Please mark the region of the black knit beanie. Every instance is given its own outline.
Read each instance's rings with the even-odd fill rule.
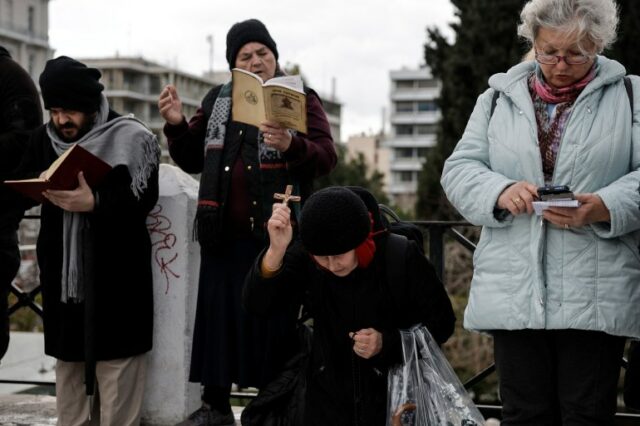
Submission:
[[[98,111],[101,103],[101,93],[105,87],[99,81],[101,74],[99,70],[88,67],[84,64],[66,56],[61,56],[57,58],[47,61],[44,70],[40,76],[39,81],[45,108],[60,108],[89,113]]]
[[[265,25],[260,21],[256,19],[250,19],[234,24],[227,34],[227,45],[226,56],[230,69],[234,68],[237,55],[240,49],[246,44],[250,42],[258,42],[266,46],[271,50],[275,57],[276,61],[278,60],[278,53],[275,41],[271,37]]]
[[[307,199],[301,212],[300,223],[300,236],[304,247],[312,254],[321,256],[342,254],[356,248],[365,241],[370,231],[371,223],[368,210],[361,198],[353,192],[343,187],[330,187],[318,191]]]

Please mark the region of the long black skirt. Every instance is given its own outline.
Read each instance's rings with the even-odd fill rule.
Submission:
[[[257,256],[264,247],[261,243],[251,240],[233,241],[224,253],[211,253],[202,247],[199,287],[193,341],[190,374],[190,381],[206,385],[226,387],[233,383],[243,387],[261,387],[273,379],[295,348],[295,308],[283,310],[267,317],[259,317],[248,314],[242,307],[242,290],[247,273],[254,263]]]

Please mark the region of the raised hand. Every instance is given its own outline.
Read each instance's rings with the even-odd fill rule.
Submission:
[[[181,123],[183,119],[182,104],[174,85],[167,85],[161,93],[158,102],[158,106],[160,114],[166,122],[172,125],[177,125]]]
[[[270,244],[263,259],[264,264],[271,270],[277,270],[281,265],[287,248],[292,239],[293,233],[290,218],[291,211],[288,206],[282,203],[275,203],[272,208],[272,215],[267,224],[267,228],[270,240]]]

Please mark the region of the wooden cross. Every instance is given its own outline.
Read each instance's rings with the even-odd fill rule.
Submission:
[[[284,194],[278,193],[274,193],[274,198],[280,200],[282,200],[282,204],[287,205],[289,201],[294,202],[300,202],[302,197],[298,196],[291,195],[293,189],[293,185],[287,185]]]

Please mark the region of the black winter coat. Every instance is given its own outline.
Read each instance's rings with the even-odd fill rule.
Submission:
[[[31,132],[42,124],[42,112],[40,104],[40,98],[34,83],[29,74],[12,59],[6,49],[0,46],[0,182],[4,180],[19,178],[16,167],[19,163],[26,148]],[[14,235],[24,211],[23,200],[15,191],[0,184],[0,236],[10,234]]]
[[[135,356],[149,351],[152,346],[153,301],[150,239],[146,225],[146,217],[158,200],[158,169],[152,173],[140,198],[136,198],[130,189],[131,177],[126,166],[117,166],[111,170],[104,181],[93,189],[98,195],[99,203],[93,212],[89,213],[92,245],[87,254],[93,258],[93,280],[85,284],[85,293],[93,293],[94,309],[86,309],[88,303],[67,304],[60,302],[63,243],[63,210],[49,203],[42,204],[41,227],[37,245],[37,252],[43,296],[45,347],[46,354],[65,361],[84,361],[85,351],[85,327],[91,327],[88,338],[92,339],[97,361]],[[43,125],[34,134],[30,142],[25,168],[37,174],[48,167],[57,157]],[[111,111],[107,120],[115,119],[118,115]]]
[[[305,400],[305,425],[384,425],[386,420],[387,378],[388,367],[402,361],[402,351],[398,329],[407,328],[418,323],[426,325],[439,344],[445,341],[453,333],[455,318],[450,301],[432,266],[420,252],[414,243],[410,243],[405,254],[399,254],[408,272],[406,282],[387,283],[385,258],[386,234],[375,238],[377,249],[373,262],[365,269],[358,268],[347,277],[341,278],[319,268],[299,243],[295,243],[288,249],[282,270],[271,279],[263,279],[260,273],[261,255],[247,278],[244,296],[245,307],[252,313],[263,314],[290,304],[305,303],[314,321],[312,352],[307,369],[307,392]],[[360,358],[354,353],[348,333],[370,327],[383,334],[383,350],[371,359]]]

